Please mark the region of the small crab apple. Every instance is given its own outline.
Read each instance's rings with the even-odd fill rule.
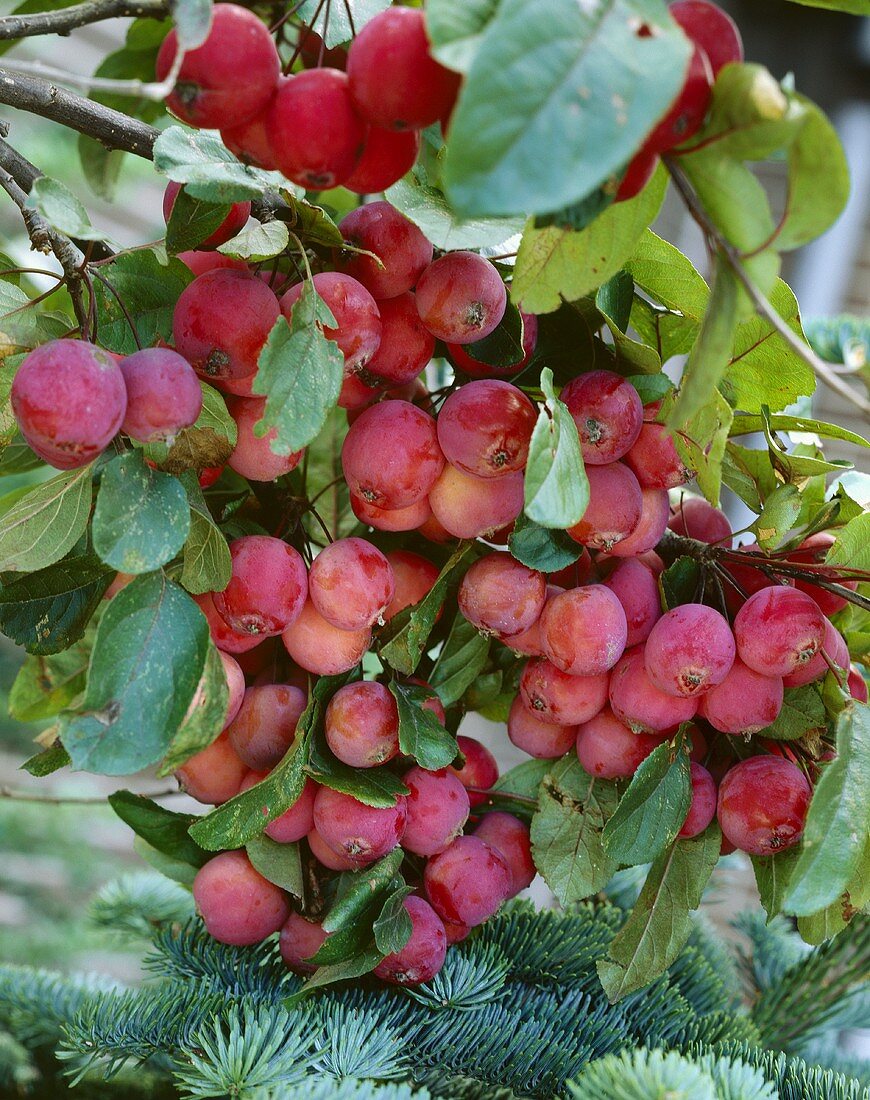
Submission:
[[[439,571],[436,565],[424,557],[411,551],[401,549],[387,552],[386,557],[393,571],[395,582],[395,592],[392,600],[384,613],[384,618],[388,621],[399,612],[420,602],[429,592],[437,579]]]
[[[435,420],[425,412],[406,401],[384,401],[365,410],[349,429],[342,448],[342,466],[350,491],[367,502],[382,508],[404,508],[416,503],[427,495],[444,467],[444,458],[437,441]]]
[[[280,315],[278,300],[267,284],[252,272],[220,268],[198,276],[182,292],[176,304],[173,317],[173,332],[176,349],[205,380],[219,384],[225,381],[240,381],[256,373],[259,355],[272,328]]]
[[[510,635],[502,634],[498,637],[505,645],[516,653],[537,657],[544,656],[544,644],[541,629],[541,618],[539,617],[530,627],[519,633]],[[566,590],[557,585],[548,584],[546,591],[547,602]]]
[[[468,794],[458,777],[447,768],[432,772],[415,765],[403,777],[403,782],[410,792],[407,798],[407,820],[401,843],[405,850],[423,856],[432,856],[446,849],[461,832],[469,816],[470,804]]]
[[[828,552],[836,540],[831,532],[818,532],[804,540],[797,548],[789,553],[786,560],[797,564],[820,565],[824,563]],[[807,580],[795,579],[795,587],[812,598],[826,616],[830,616],[846,607],[848,601],[840,595],[830,592]],[[837,578],[837,583],[852,591],[857,590],[858,581],[854,580],[841,580]]]
[[[264,436],[258,436],[254,428],[264,417],[266,397],[227,397],[227,408],[237,427],[237,442],[227,463],[232,470],[251,481],[269,482],[296,468],[302,456],[302,450],[285,455],[277,454],[272,448],[272,443],[277,437],[277,428],[271,428]]]
[[[698,714],[720,732],[747,737],[764,729],[775,721],[781,709],[783,701],[783,681],[781,677],[763,675],[746,666],[738,656],[724,680],[701,697]]]
[[[303,975],[312,974],[317,967],[309,961],[317,952],[328,937],[321,924],[310,920],[295,912],[291,912],[281,929],[279,939],[279,951],[287,967],[296,973]]]
[[[294,843],[304,838],[313,828],[313,807],[318,785],[307,778],[300,794],[294,803],[265,827],[265,834],[278,843]],[[248,771],[240,789],[240,793],[254,787],[266,778],[266,772]],[[262,808],[265,817],[270,810],[266,802]]]
[[[433,259],[433,246],[418,227],[388,202],[378,201],[364,204],[351,211],[338,224],[345,242],[364,252],[342,252],[338,254],[336,265],[339,270],[359,281],[376,300],[389,299],[413,289],[419,277]],[[362,253],[371,253],[378,258],[379,263],[371,256]]]
[[[467,473],[480,478],[496,478],[525,468],[532,433],[537,419],[536,408],[521,390],[507,382],[496,379],[479,379],[467,383],[452,392],[445,401],[438,415],[437,426],[439,444],[448,462]]]
[[[668,527],[677,534],[695,539],[702,542],[730,548],[732,544],[732,529],[729,521],[723,512],[700,497],[684,496],[668,523]]]
[[[449,770],[455,774],[469,791],[469,800],[472,807],[479,805],[486,800],[486,795],[479,792],[488,791],[498,779],[499,771],[495,758],[488,748],[476,739],[460,734],[457,738],[458,747],[464,758],[464,764],[460,767],[451,766]]]
[[[608,464],[588,467],[586,472],[589,483],[589,502],[582,518],[567,531],[570,537],[582,545],[595,549],[610,551],[623,540],[627,539],[637,528],[641,520],[643,499],[641,490],[636,478],[629,468],[619,461]]]
[[[378,302],[381,322],[381,339],[377,350],[366,366],[366,376],[377,380],[381,385],[402,385],[415,381],[435,354],[435,339],[425,327],[420,319],[413,293],[409,291]]]
[[[381,322],[377,303],[364,286],[355,279],[340,272],[320,272],[312,278],[313,287],[329,308],[336,321],[336,328],[324,327],[324,335],[337,344],[343,354],[347,373],[365,366],[377,351],[381,340]],[[281,310],[289,320],[305,284],[300,282],[289,288],[280,299]]]
[[[305,603],[298,617],[282,632],[282,640],[289,655],[301,668],[318,675],[334,675],[352,670],[361,660],[371,644],[371,628],[354,631],[345,631],[333,626],[322,617],[309,598]]]
[[[344,763],[357,768],[370,768],[384,763],[395,757],[399,751],[399,719],[396,701],[387,687],[375,681],[361,681],[343,686],[336,692],[326,709],[324,724],[327,743],[336,757]]]
[[[529,826],[511,813],[495,811],[485,815],[473,835],[495,848],[504,858],[511,873],[512,884],[509,897],[515,896],[530,885],[536,874],[536,869],[532,858]]]
[[[197,276],[213,270],[224,269],[230,269],[248,272],[247,265],[242,261],[218,252],[208,251],[189,250],[178,253],[177,257]]]
[[[72,469],[87,465],[101,453],[121,427],[127,406],[127,395],[122,372],[116,358],[87,341],[62,339],[50,341],[31,351],[20,364],[12,382],[11,406],[20,430],[28,444],[44,461],[58,469]]]
[[[247,766],[237,755],[225,731],[208,746],[188,759],[175,773],[181,787],[190,797],[204,804],[219,805],[229,800],[238,794],[248,770]]]
[[[226,588],[213,594],[214,605],[219,614],[233,630],[243,633],[269,636],[282,633],[300,615],[307,596],[307,577],[304,562],[296,550],[281,540],[270,536],[250,535],[235,539],[230,545],[232,561],[232,576]]]
[[[671,696],[689,697],[700,695],[724,680],[733,665],[736,652],[735,640],[728,621],[714,609],[702,604],[688,603],[669,610],[655,623],[645,643],[645,667],[651,682],[660,690]]]
[[[706,829],[716,814],[717,802],[717,790],[715,782],[707,769],[695,762],[690,762],[691,800],[689,810],[682,826],[678,833],[679,838],[690,838],[698,835]]]
[[[480,340],[493,332],[504,316],[507,300],[507,293],[499,272],[490,261],[471,251],[449,252],[434,261],[421,273],[416,286],[416,305],[423,323],[432,334],[445,342],[462,345]]]
[[[537,716],[527,708],[521,696],[517,696],[511,706],[507,723],[508,737],[512,744],[529,755],[539,759],[554,759],[562,756],[569,751],[576,739],[576,727],[572,725],[559,724]]]
[[[770,855],[797,844],[803,832],[811,794],[810,785],[802,771],[791,761],[775,755],[761,755],[742,760],[729,769],[719,785],[717,816],[724,835],[738,849],[752,855]]]
[[[179,431],[195,423],[202,407],[202,390],[196,375],[189,363],[172,349],[156,347],[141,350],[123,359],[120,366],[127,392],[127,405],[121,429],[129,437],[143,443],[172,439]]]
[[[351,509],[360,522],[379,531],[400,532],[418,530],[431,516],[431,509],[426,497],[407,507],[396,509],[384,509],[369,503],[353,494],[349,494]]]
[[[362,152],[366,130],[365,124],[354,109],[347,76],[337,69],[319,68],[297,73],[282,83],[270,106],[266,122],[267,137],[279,170],[294,183],[311,190],[325,190],[340,186],[351,174]]]
[[[282,890],[262,876],[254,869],[245,853],[240,851],[225,851],[216,856],[199,869],[193,883],[193,894],[196,905],[210,934],[220,942],[240,946],[258,943],[279,930],[289,916],[289,906]]]
[[[350,176],[345,179],[343,186],[352,192],[363,195],[381,193],[402,178],[415,165],[421,146],[420,132],[411,130],[395,131],[371,125],[367,130],[362,152]]]
[[[539,617],[544,607],[546,596],[546,584],[544,575],[523,565],[508,553],[494,552],[483,556],[469,568],[459,588],[458,597],[459,607],[466,619],[484,633],[512,635],[528,629]]]
[[[473,836],[459,836],[446,850],[431,858],[426,865],[423,878],[426,894],[435,911],[445,920],[473,927],[481,924],[494,914],[511,892],[513,878],[507,862],[501,853],[480,838]]]
[[[429,492],[429,502],[434,517],[445,531],[457,538],[475,538],[488,536],[512,523],[522,511],[524,498],[524,475],[518,471],[500,478],[477,478],[447,463]]]
[[[347,68],[351,93],[356,110],[372,125],[392,130],[420,130],[449,115],[456,97],[461,79],[460,75],[442,66],[432,57],[423,12],[418,9],[392,7],[377,15],[355,36],[348,53]]]
[[[851,697],[866,704],[870,695],[868,691],[867,683],[859,669],[853,665],[849,668],[847,685]]]
[[[523,324],[522,345],[522,356],[508,365],[496,367],[474,358],[474,344],[464,345],[449,343],[447,349],[451,360],[456,368],[472,378],[508,377],[519,373],[530,361],[537,344],[538,330],[538,321],[535,315],[520,311]]]
[[[609,707],[605,707],[595,716],[578,727],[575,745],[577,756],[583,768],[591,775],[609,779],[631,777],[647,756],[662,742],[662,736],[633,732],[613,714]]]
[[[696,45],[693,51],[682,88],[665,116],[647,137],[644,148],[654,153],[664,153],[688,140],[700,129],[710,104],[713,73],[706,53]]]
[[[756,671],[769,676],[785,676],[798,670],[816,655],[824,643],[825,619],[817,604],[806,594],[785,586],[771,586],[760,590],[747,599],[734,619],[734,632],[739,656],[744,663]]]
[[[694,717],[698,707],[698,698],[668,695],[654,685],[646,672],[644,658],[644,647],[640,646],[626,652],[612,671],[609,684],[609,699],[613,713],[635,733],[658,733],[669,729]]]
[[[274,42],[266,26],[252,11],[231,3],[219,3],[214,6],[211,27],[204,43],[184,56],[174,89],[166,99],[168,108],[183,121],[198,128],[213,129],[236,126],[248,121],[267,106],[278,83],[281,64]],[[161,82],[169,75],[178,49],[177,31],[172,29],[162,43],[156,60],[156,77]]]
[[[380,620],[395,595],[395,579],[392,568],[385,555],[367,540],[357,537],[350,537],[332,542],[323,549],[312,562],[309,572],[309,597],[320,614],[332,625],[346,631],[362,630]]]
[[[662,615],[661,600],[656,575],[648,565],[636,558],[628,558],[618,562],[616,567],[602,583],[617,597],[625,613],[627,628],[625,648],[631,648],[645,641],[655,623]]]
[[[359,864],[371,862],[382,857],[398,845],[402,838],[407,817],[406,798],[401,795],[392,807],[371,807],[348,795],[322,786],[317,793],[314,806],[315,827],[320,836],[334,852]]]
[[[198,248],[204,250],[215,249],[238,234],[245,225],[250,214],[251,202],[240,202],[232,204],[229,212],[224,220],[213,233],[199,243]],[[174,181],[170,181],[167,185],[163,199],[163,214],[165,222],[169,223],[170,217],[179,193],[183,190],[182,185]]]
[[[607,674],[588,676],[573,676],[563,672],[545,658],[538,658],[528,661],[520,679],[520,692],[523,703],[532,716],[541,721],[566,726],[575,726],[590,719],[601,710],[607,699],[608,679]]]
[[[297,723],[307,704],[307,694],[299,688],[288,684],[261,684],[247,688],[238,714],[228,729],[229,738],[236,752],[249,768],[259,772],[267,771],[279,763],[294,739]]]
[[[707,55],[714,78],[725,64],[743,61],[743,46],[739,30],[729,15],[718,6],[705,0],[677,0],[669,5],[669,11],[672,17],[682,28],[691,41]]]
[[[808,661],[793,672],[786,675],[783,679],[784,688],[799,687],[823,678],[829,670],[829,662],[839,669],[846,670],[850,666],[848,646],[842,635],[826,617],[824,625],[824,638],[822,648]]]
[[[654,422],[644,422],[636,440],[624,457],[624,461],[635,474],[642,489],[655,489],[664,490],[676,488],[689,482],[694,475],[694,471],[687,468],[677,451],[671,434],[665,426]]]
[[[622,458],[637,440],[643,423],[643,407],[637,390],[625,379],[611,371],[599,370],[582,374],[568,383],[560,392],[560,399],[567,407],[577,425],[584,462],[593,465],[604,465]]]
[[[313,856],[321,865],[335,871],[355,870],[359,868],[360,863],[334,851],[326,843],[314,827],[307,835],[308,845]]]
[[[411,895],[404,900],[403,905],[411,921],[412,931],[409,939],[399,951],[388,955],[374,968],[374,974],[383,980],[400,985],[417,985],[430,981],[442,967],[446,956],[447,938],[443,922],[429,903],[419,896]]]
[[[234,127],[226,127],[221,130],[221,141],[241,162],[270,171],[278,168],[269,140],[267,123],[272,102],[274,96],[260,112],[247,122]],[[289,78],[281,75],[276,86],[275,95]]]
[[[616,664],[626,647],[627,623],[625,612],[618,598],[608,587],[593,584],[573,589],[557,595],[548,601],[541,615],[540,629],[545,656],[562,672],[578,676],[592,676],[606,672]]]
[[[633,198],[640,193],[652,178],[660,162],[658,154],[654,151],[642,148],[628,164],[623,175],[613,202],[622,202]]]
[[[211,637],[217,647],[220,651],[238,656],[251,650],[262,643],[263,639],[259,636],[233,630],[225,621],[215,608],[213,598],[214,593],[209,592],[192,596],[208,622]]]
[[[634,558],[649,554],[659,542],[666,530],[670,512],[667,492],[662,490],[641,489],[641,512],[638,524],[630,534],[610,548],[609,555],[620,558]],[[659,574],[663,571],[664,566],[660,559],[655,555],[645,562]]]

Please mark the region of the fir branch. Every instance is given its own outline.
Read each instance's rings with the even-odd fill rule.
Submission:
[[[0,18],[0,41],[11,40],[40,35],[55,34],[66,35],[72,30],[108,19],[120,17],[143,17],[162,18],[169,13],[170,7],[167,0],[84,0],[84,2],[59,10],[31,13],[19,13]]]
[[[135,938],[149,937],[156,927],[188,921],[195,913],[191,893],[177,883],[154,872],[144,871],[125,875],[106,884],[90,902],[87,916],[89,923],[104,930],[114,937]]]

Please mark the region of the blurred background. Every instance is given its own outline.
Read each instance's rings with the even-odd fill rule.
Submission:
[[[24,654],[0,637],[0,959],[68,970],[97,970],[126,981],[138,975],[137,959],[87,921],[87,902],[97,888],[123,872],[144,867],[133,851],[132,834],[104,805],[85,803],[67,805],[9,799],[8,791],[98,800],[121,785],[152,793],[174,784],[145,775],[123,782],[64,771],[37,781],[18,768],[39,747],[32,742],[39,729],[7,719],[8,692]],[[796,292],[804,318],[831,318],[845,313],[866,317],[870,311],[870,18],[840,15],[777,0],[721,0],[740,25],[748,59],[766,64],[777,78],[793,72],[797,88],[824,108],[840,133],[852,169],[852,197],[844,216],[823,238],[787,258],[783,275]],[[0,121],[10,125],[10,142],[48,175],[60,178],[83,200],[95,225],[120,246],[155,240],[163,234],[161,179],[145,161],[125,156],[115,202],[109,205],[90,190],[80,166],[76,135],[39,118],[0,107]],[[35,58],[66,70],[90,75],[106,55],[121,46],[127,21],[117,20],[61,38],[32,39],[14,47],[10,57]],[[730,916],[753,903],[754,882],[747,863],[737,855],[724,862],[707,907],[723,931]],[[702,271],[706,263],[701,235],[673,195],[668,198],[657,230],[687,253]],[[4,197],[0,197],[0,248],[23,266],[34,260],[17,210]],[[811,408],[814,416],[866,432],[856,412],[830,391],[820,388]],[[508,744],[503,728],[477,718],[463,730],[488,742],[505,770],[524,756]],[[771,162],[760,170],[772,192],[782,188],[783,166]],[[846,444],[832,444],[830,454],[860,463],[863,457]],[[198,812],[203,807],[176,794],[165,801],[174,809]],[[21,483],[8,477],[1,486],[6,493]],[[0,3],[0,15],[13,10],[14,4]]]

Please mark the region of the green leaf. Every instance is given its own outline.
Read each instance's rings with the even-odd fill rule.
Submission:
[[[104,467],[92,523],[92,536],[95,551],[103,561],[120,571],[133,574],[148,573],[171,561],[182,548],[191,529],[190,510],[184,488],[174,476],[149,468],[141,451],[132,451],[115,458]]]
[[[458,612],[448,636],[439,654],[428,680],[445,706],[450,706],[459,701],[468,687],[475,682],[485,665],[488,657],[490,645],[489,638],[483,635]]]
[[[514,558],[530,568],[549,573],[558,571],[576,562],[582,554],[582,548],[564,532],[557,529],[542,527],[522,513],[517,519],[508,541],[510,551]]]
[[[315,680],[307,705],[297,724],[294,740],[280,763],[261,781],[201,818],[192,826],[191,835],[197,843],[212,851],[242,847],[251,839],[261,834],[266,826],[293,805],[301,793],[304,784],[312,734],[321,725],[326,700],[348,680],[346,676],[331,677],[325,676]]]
[[[398,952],[409,942],[413,929],[412,922],[405,906],[405,898],[414,891],[412,887],[400,886],[388,897],[379,916],[374,922],[373,929],[376,945],[379,951],[389,954]]]
[[[9,694],[9,711],[11,716],[21,722],[32,722],[52,717],[69,705],[84,691],[91,646],[84,642],[79,642],[62,652],[49,656],[28,656],[19,670]]]
[[[387,190],[385,198],[419,228],[436,248],[446,251],[461,249],[474,249],[499,246],[523,230],[524,218],[479,218],[464,220],[458,218],[440,190],[430,183],[423,167],[419,164],[414,170]]]
[[[318,738],[312,746],[308,772],[315,781],[322,785],[346,794],[367,805],[383,808],[394,807],[397,798],[409,794],[408,789],[394,772],[385,766],[364,769],[354,768],[338,760],[327,747],[324,739]]]
[[[635,198],[610,206],[585,229],[578,231],[553,226],[542,229],[526,226],[517,256],[511,291],[512,298],[524,312],[539,314],[557,311],[563,300],[574,301],[593,291],[617,272],[638,248],[638,242],[661,207],[667,186],[667,174],[661,169]]]
[[[66,555],[86,530],[91,503],[92,465],[60,473],[22,494],[17,491],[0,498],[0,571],[21,571],[34,572],[52,565]]]
[[[604,827],[602,839],[608,854],[621,865],[632,866],[652,861],[675,840],[690,808],[692,794],[688,756],[680,738],[676,747],[668,742],[662,743],[640,764],[616,809]]]
[[[783,705],[775,722],[761,731],[757,736],[781,740],[795,740],[813,731],[825,730],[826,724],[826,716],[824,703],[815,685],[809,684],[799,687],[785,689]]]
[[[815,434],[825,438],[845,441],[860,447],[870,447],[870,442],[860,435],[842,426],[799,416],[780,414],[772,414],[767,419],[771,428],[780,431]],[[755,415],[742,412],[735,412],[732,426],[729,433],[732,437],[755,433],[763,429],[764,421],[761,415]]]
[[[19,286],[3,279],[0,283],[0,361],[20,350],[29,350],[50,340],[63,337],[70,328],[70,319],[64,313],[43,311],[39,304],[31,303],[30,297]]]
[[[728,363],[738,319],[738,286],[735,275],[721,256],[717,261],[708,307],[696,342],[690,354],[681,380],[677,399],[668,419],[668,426],[680,427],[691,419],[711,400]]]
[[[822,8],[834,11],[839,11],[853,14],[866,16],[868,13],[868,0],[791,0],[791,2],[807,6]]]
[[[374,946],[361,950],[353,956],[339,963],[319,966],[315,974],[311,976],[299,992],[286,999],[284,1003],[286,1007],[291,1007],[313,991],[336,982],[358,978],[374,970],[385,956]]]
[[[564,530],[579,522],[589,502],[589,489],[576,425],[566,406],[556,397],[553,387],[553,373],[545,367],[541,375],[541,386],[545,400],[531,437],[524,481],[525,515],[543,527]]]
[[[258,198],[270,190],[286,186],[286,180],[277,173],[268,173],[240,163],[213,132],[192,130],[179,126],[170,126],[159,135],[154,145],[153,158],[156,169],[174,181],[184,184],[191,197],[214,203],[231,203]]]
[[[146,842],[142,837],[134,836],[133,841],[133,851],[162,875],[187,887],[192,888],[198,869],[185,861],[177,859],[162,852]]]
[[[182,261],[173,258],[165,265],[161,264],[155,251],[151,249],[142,249],[120,255],[110,263],[102,266],[100,272],[114,290],[114,294],[100,281],[94,282],[101,345],[116,353],[129,356],[137,350],[137,344],[130,327],[131,320],[143,347],[151,346],[161,339],[171,343],[173,338],[172,322],[175,305],[182,291],[193,280],[193,274]],[[129,319],[121,307],[118,298],[124,303]]]
[[[870,898],[870,837],[869,835],[856,869],[843,892],[826,908],[810,915],[799,917],[797,923],[799,933],[806,943],[817,945],[840,933],[859,914],[866,911]]]
[[[187,471],[181,479],[187,494],[190,511],[190,531],[184,546],[183,567],[179,583],[191,593],[200,594],[211,591],[222,591],[229,582],[232,570],[232,562],[227,540],[214,521],[205,501],[195,473]]]
[[[524,326],[521,314],[514,303],[509,300],[502,320],[493,332],[484,339],[465,345],[463,349],[469,357],[482,364],[496,368],[507,368],[521,361],[525,354],[523,339]]]
[[[192,197],[183,187],[175,196],[166,230],[165,244],[167,252],[173,256],[186,250],[195,249],[214,233],[225,221],[231,210],[231,204],[227,203],[214,204]]]
[[[275,220],[264,223],[258,222],[244,229],[236,236],[219,247],[218,251],[226,255],[252,263],[257,263],[278,256],[286,249],[289,242],[289,231],[285,222]]]
[[[540,784],[539,807],[531,822],[531,842],[535,865],[562,905],[568,905],[602,890],[617,868],[617,863],[604,848],[601,836],[604,825],[617,806],[617,789],[612,782],[587,775],[573,753],[556,763]]]
[[[421,767],[433,771],[448,766],[458,755],[459,749],[455,738],[438,720],[434,713],[421,705],[432,695],[419,685],[404,684],[394,679],[388,685],[397,703],[399,722],[399,746],[402,753],[417,760]]]
[[[200,380],[203,399],[202,409],[195,423],[179,432],[170,445],[163,442],[147,444],[143,449],[146,458],[167,471],[178,476],[188,469],[199,471],[207,467],[224,466],[236,445],[238,433],[236,423],[228,412],[223,396],[215,389]]]
[[[443,567],[432,588],[410,614],[409,619],[380,651],[381,659],[392,668],[407,676],[413,675],[420,660],[430,633],[452,585],[459,580],[471,563],[469,559],[476,553],[474,542],[461,542]]]
[[[115,574],[114,570],[103,564],[91,553],[66,559],[0,586],[0,630],[13,641],[22,646],[30,653],[44,655],[57,653],[68,648],[82,637],[87,625]]]
[[[679,557],[660,574],[658,583],[664,608],[670,610],[682,604],[694,602],[699,589],[701,574],[700,563],[694,558],[685,555]]]
[[[479,47],[481,34],[496,12],[499,0],[429,0],[426,7],[427,30],[435,55],[441,63],[450,68],[466,73]]]
[[[126,790],[121,790],[108,795],[108,801],[115,813],[140,837],[159,852],[197,868],[201,866],[211,858],[211,853],[204,851],[190,837],[188,832],[190,824],[198,819],[192,815],[173,812],[149,799]]]
[[[493,786],[492,790],[535,800],[539,799],[539,788],[544,779],[554,766],[552,760],[540,759],[532,759],[515,766],[500,776]]]
[[[339,879],[335,902],[321,923],[326,932],[333,933],[355,923],[377,895],[389,892],[405,855],[399,847],[363,870],[342,873]]]
[[[350,41],[354,34],[359,32],[365,24],[390,6],[390,0],[349,0],[338,5],[328,12],[324,11],[317,0],[305,0],[295,12],[303,21],[324,37],[327,47],[333,47]]]
[[[269,881],[285,890],[298,900],[304,898],[304,884],[301,858],[298,843],[279,843],[264,834],[248,841],[245,847],[247,855],[255,869]]]
[[[68,236],[84,240],[107,240],[106,234],[94,228],[83,204],[62,182],[47,176],[39,176],[34,181],[27,199],[27,206],[39,212],[52,226]]]
[[[201,679],[189,707],[177,731],[172,738],[157,774],[161,776],[172,774],[192,756],[206,748],[219,736],[225,724],[229,700],[229,687],[220,654],[214,645],[210,643]]]
[[[711,503],[718,506],[721,489],[722,468],[733,412],[720,392],[714,390],[707,401],[698,410],[674,435],[674,445],[686,469],[695,471],[695,477],[700,489]]]
[[[786,484],[778,487],[766,498],[762,512],[751,526],[755,533],[758,545],[765,550],[774,550],[782,544],[794,526],[802,507],[801,493],[794,484]]]
[[[870,706],[850,700],[838,718],[836,758],[825,766],[815,787],[802,839],[801,855],[797,862],[785,904],[786,910],[799,916],[807,916],[830,905],[846,888],[862,857],[870,828],[870,802],[866,796],[870,786]]]
[[[63,746],[58,740],[51,746],[34,755],[22,764],[20,768],[37,778],[42,778],[71,764],[70,758]]]
[[[612,1004],[661,976],[676,959],[686,942],[692,928],[690,912],[699,907],[704,888],[718,860],[721,846],[721,833],[715,820],[705,832],[694,838],[678,840],[653,863],[631,915],[611,943],[608,956],[598,961],[597,968],[605,992]]]
[[[795,847],[770,856],[751,856],[757,886],[762,906],[767,914],[768,923],[777,915],[783,911],[783,904],[793,873],[795,864],[799,856],[799,850]]]
[[[186,51],[193,50],[205,42],[211,27],[212,17],[212,0],[174,0],[172,7],[172,16],[180,48]]]
[[[832,565],[848,566],[850,569],[870,570],[870,513],[865,513],[853,519],[839,531],[836,541],[828,553],[825,563]]]
[[[62,715],[60,736],[76,768],[112,775],[128,774],[153,764],[162,756],[185,716],[200,679],[209,646],[208,625],[198,606],[179,588],[157,573],[136,578],[109,602],[97,629],[84,700],[80,711]]]
[[[545,214],[581,200],[631,160],[647,134],[667,110],[679,90],[689,60],[688,43],[657,0],[604,0],[593,9],[569,0],[502,0],[471,65],[450,127],[446,176],[448,196],[464,214],[502,215],[525,211]],[[647,37],[637,33],[641,23],[653,30]]]
[[[765,318],[755,316],[739,326],[735,332],[730,359],[720,383],[721,392],[733,407],[749,413],[759,412],[764,405],[778,410],[796,401],[800,396],[813,394],[816,383],[812,368],[794,352],[784,339]],[[769,296],[770,303],[797,336],[804,338],[799,317],[798,303],[791,289],[781,280],[777,280]]]
[[[659,237],[650,229],[645,229],[624,266],[636,285],[657,301],[669,309],[678,311],[699,326],[706,310],[709,294],[707,283],[688,258],[673,245]]]
[[[269,445],[276,454],[288,455],[301,449],[317,437],[338,400],[344,373],[344,358],[337,344],[324,335],[323,326],[336,327],[335,319],[310,282],[306,282],[293,308],[290,323],[282,317],[277,320],[259,356],[257,373],[252,386],[253,392],[267,397],[263,417],[254,428],[257,435],[264,436],[272,428],[276,434]]]

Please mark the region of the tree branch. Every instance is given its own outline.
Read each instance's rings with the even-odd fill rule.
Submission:
[[[864,415],[870,417],[870,402],[854,388],[850,386],[795,333],[760,291],[744,267],[740,253],[723,236],[711,220],[697,198],[683,169],[671,157],[665,157],[665,162],[674,183],[692,217],[726,260],[748,295],[759,315],[766,319],[799,357],[809,365],[822,383],[859,409]]]
[[[113,17],[148,17],[161,18],[169,13],[168,0],[84,0],[84,2],[59,10],[27,14],[16,14],[0,18],[0,40],[10,40],[45,34],[67,34],[74,29]]]
[[[122,150],[150,160],[158,133],[155,128],[120,112],[62,88],[44,78],[14,73],[0,67],[0,103],[45,117],[93,138],[108,148]]]

